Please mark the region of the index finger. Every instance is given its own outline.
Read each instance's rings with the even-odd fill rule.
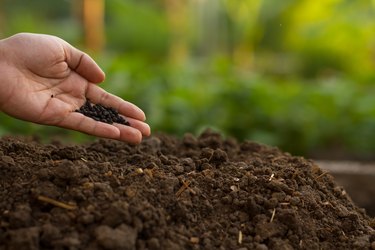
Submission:
[[[72,112],[63,119],[63,120],[56,125],[61,127],[78,131],[91,135],[106,138],[119,140],[128,142],[132,144],[138,144],[142,141],[142,136],[141,132],[135,128],[130,127],[126,126],[122,126],[122,127],[96,121],[77,112]]]
[[[89,81],[96,83],[100,83],[100,82],[104,81],[105,77],[104,73],[97,63],[87,54],[79,50],[63,40],[63,46],[66,58],[66,62],[71,70],[76,72],[83,77]]]
[[[125,116],[142,121],[145,121],[146,119],[145,113],[138,107],[132,103],[128,102],[117,96],[109,93],[104,90],[95,84],[89,84],[86,94],[86,98],[90,99],[94,103],[99,103],[106,106],[115,108],[119,113]]]

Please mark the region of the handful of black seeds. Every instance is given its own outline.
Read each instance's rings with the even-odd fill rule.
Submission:
[[[110,124],[116,123],[123,124],[129,126],[130,126],[129,122],[125,120],[122,116],[120,116],[117,110],[111,107],[107,107],[103,105],[99,104],[93,104],[87,99],[84,105],[83,105],[78,109],[74,111],[78,112],[95,120],[98,121],[104,122]]]

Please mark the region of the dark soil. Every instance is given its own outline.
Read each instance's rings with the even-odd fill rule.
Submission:
[[[76,111],[97,121],[105,122],[106,123],[110,124],[117,123],[126,125],[130,125],[128,121],[127,121],[121,116],[119,114],[117,110],[111,107],[107,107],[101,104],[93,104],[88,100],[87,99],[84,105],[83,105],[78,109]]]
[[[242,249],[370,249],[375,246],[374,222],[363,211],[355,206],[342,188],[336,185],[333,179],[312,162],[300,157],[294,157],[277,149],[247,141],[240,144],[232,139],[224,139],[218,134],[207,131],[197,138],[189,134],[180,139],[162,135],[147,138],[139,147],[109,140],[99,140],[88,145],[63,145],[57,142],[46,145],[30,140],[11,137],[0,140],[0,249]]]

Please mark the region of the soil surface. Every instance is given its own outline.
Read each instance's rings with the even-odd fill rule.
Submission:
[[[365,208],[366,212],[369,216],[374,217],[375,215],[375,184],[375,162],[366,162],[344,161],[323,161],[319,160],[315,161],[323,170],[331,173],[334,178],[336,183],[344,187],[344,188],[357,206]]]
[[[229,138],[223,138],[217,133],[206,131],[197,138],[188,133],[181,139],[165,135],[154,136],[147,139],[140,145],[134,146],[111,140],[100,140],[87,145],[65,145],[58,142],[43,144],[34,140],[9,137],[0,139],[0,249],[212,249],[259,249],[375,249],[374,221],[365,214],[364,210],[356,207],[343,189],[336,185],[332,177],[310,161],[300,157],[294,157],[277,149],[247,141],[241,143]]]

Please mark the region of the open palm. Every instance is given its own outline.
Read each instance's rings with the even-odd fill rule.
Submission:
[[[86,54],[73,47],[62,39],[53,36],[37,34],[22,33],[0,41],[0,109],[6,113],[17,118],[41,124],[52,125],[79,131],[97,136],[127,141],[131,143],[138,143],[142,140],[142,136],[150,135],[150,127],[144,122],[145,118],[143,111],[133,104],[125,101],[120,98],[105,91],[96,84],[104,81],[105,75],[96,63]],[[110,124],[99,122],[74,111],[84,104],[87,98],[94,103],[98,103],[116,108],[129,122],[130,126],[118,124]]]

